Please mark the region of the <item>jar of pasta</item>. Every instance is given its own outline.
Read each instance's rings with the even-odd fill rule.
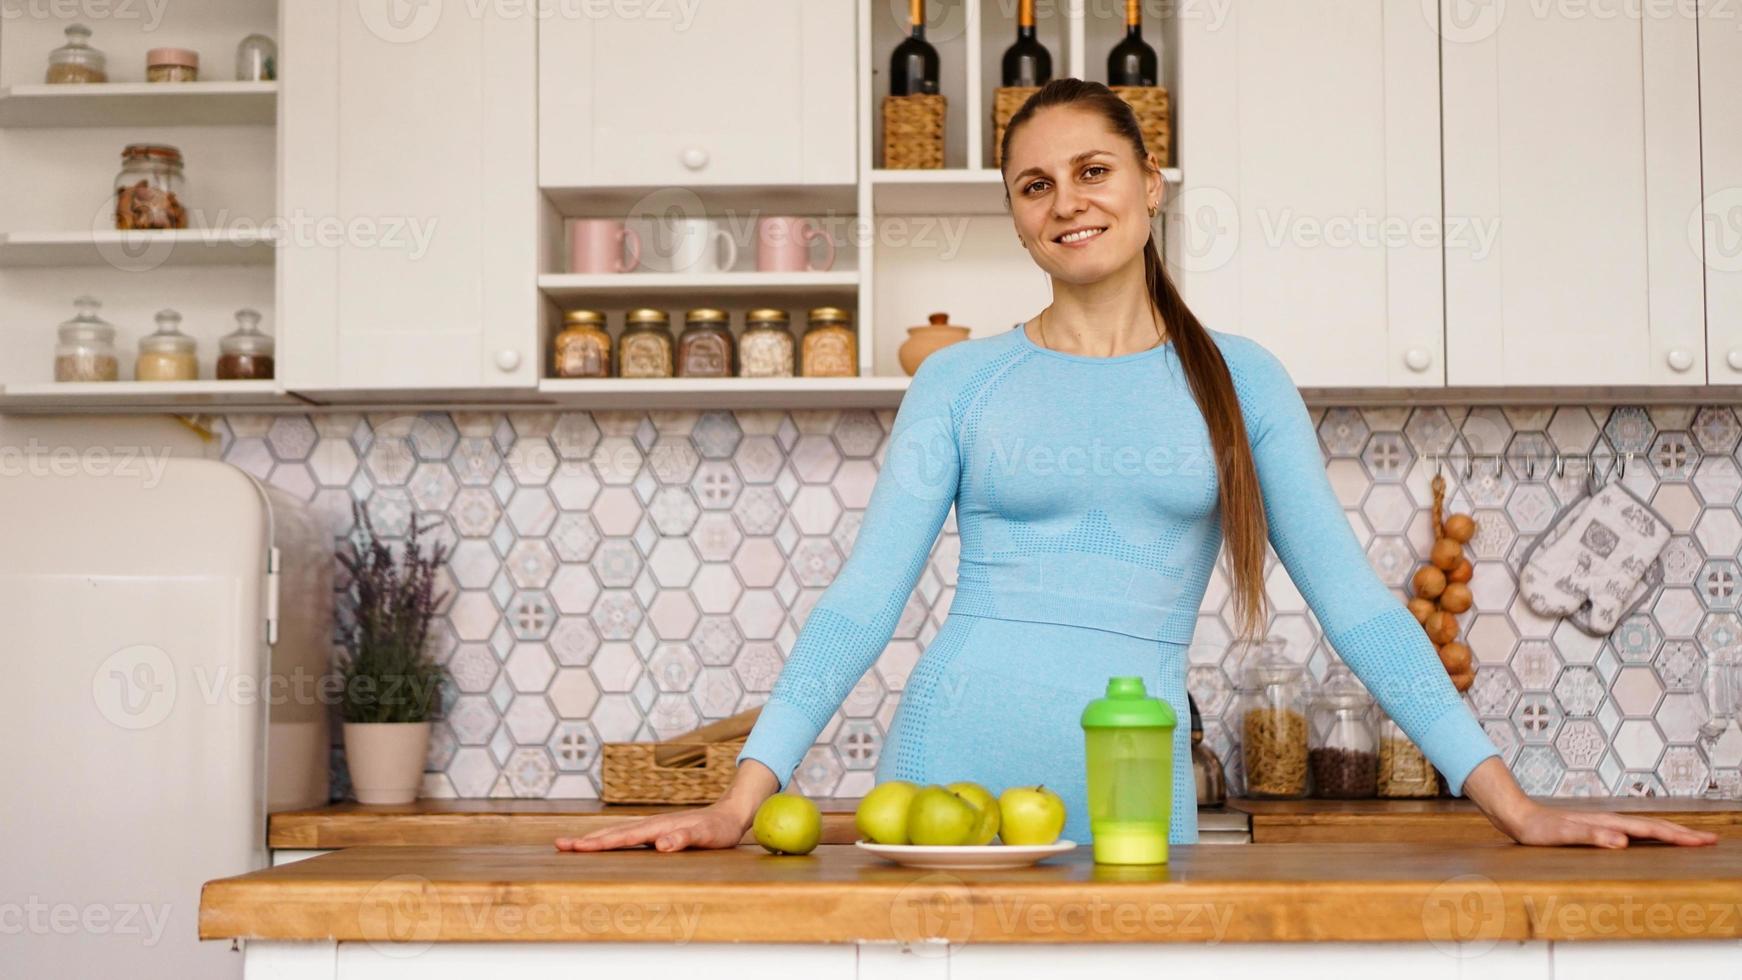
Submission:
[[[140,381],[181,381],[198,379],[198,370],[195,339],[180,331],[181,315],[173,310],[163,310],[156,315],[157,331],[140,339],[134,377]]]
[[[566,312],[564,319],[565,327],[556,337],[553,344],[553,369],[557,378],[607,378],[610,374],[612,341],[607,331],[605,314],[597,310],[583,309]]]
[[[723,310],[708,308],[688,310],[685,319],[685,328],[678,340],[676,375],[680,377],[695,377],[718,378],[731,377],[735,372],[735,345],[729,326],[728,316]]]
[[[1376,795],[1383,798],[1422,798],[1438,796],[1439,782],[1435,770],[1422,752],[1395,721],[1381,711],[1378,718],[1378,755],[1376,781]]]
[[[45,79],[48,84],[91,84],[107,82],[106,59],[103,53],[90,45],[91,29],[83,24],[72,24],[65,29],[66,43],[50,53]]]
[[[114,326],[96,315],[101,303],[89,296],[81,296],[75,302],[77,316],[59,325],[54,363],[54,374],[56,382],[80,382],[115,381],[118,377],[118,359],[114,341],[116,332]]]
[[[186,184],[181,151],[173,146],[149,144],[131,144],[124,149],[122,168],[115,180],[115,217],[117,230],[186,229],[188,221],[185,204]]]
[[[1305,668],[1284,656],[1284,643],[1279,637],[1239,643],[1242,667],[1237,708],[1247,795],[1262,798],[1300,798],[1308,790],[1308,683]]]
[[[196,82],[199,75],[199,52],[189,49],[164,47],[151,49],[147,52],[147,81],[152,83],[173,82]]]
[[[660,309],[639,308],[627,312],[625,329],[618,343],[618,376],[622,378],[669,378],[673,376],[675,345],[667,314]]]
[[[856,336],[845,310],[834,307],[818,307],[809,311],[809,321],[801,342],[800,371],[804,377],[852,377],[858,375],[858,360]]]
[[[739,376],[749,378],[793,377],[795,371],[796,357],[796,341],[789,327],[789,316],[782,310],[765,308],[751,310],[746,315],[746,328],[739,341]]]

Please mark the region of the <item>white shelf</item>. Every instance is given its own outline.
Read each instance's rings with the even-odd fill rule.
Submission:
[[[0,410],[11,412],[49,412],[103,410],[183,410],[210,407],[262,407],[292,403],[298,400],[284,392],[277,381],[228,381],[206,380],[181,382],[142,382],[138,381],[11,384],[0,387]]]
[[[968,215],[1005,213],[1003,176],[999,169],[986,168],[925,169],[873,169],[870,173],[873,195],[873,211],[878,214],[932,215],[943,214]],[[1182,175],[1178,168],[1165,168],[1162,172],[1163,181],[1178,184]]]
[[[677,301],[703,300],[727,296],[765,299],[772,304],[784,301],[799,303],[842,297],[858,287],[860,278],[856,270],[835,270],[825,272],[779,273],[775,272],[677,273],[637,272],[618,274],[568,274],[539,276],[539,287],[546,296],[559,302],[585,302],[608,306],[629,304],[646,305],[654,298]]]
[[[697,379],[547,379],[540,382],[539,395],[565,407],[579,409],[642,409],[885,408],[897,406],[911,379],[904,377],[857,377],[853,378]]]
[[[695,217],[718,216],[723,212],[814,214],[851,213],[855,210],[857,184],[717,184],[697,183],[680,187],[636,185],[596,185],[584,187],[546,186],[540,189],[560,216],[625,218],[662,216],[668,209],[693,210]]]
[[[85,85],[22,85],[0,88],[0,127],[32,128],[172,126],[177,125],[272,125],[276,124],[278,83],[220,81],[184,83],[116,83]]]
[[[274,260],[273,237],[263,230],[188,229],[184,230],[77,232],[0,232],[0,267],[51,267],[108,265],[126,271],[146,270],[163,265],[188,266],[219,265],[271,265]]]

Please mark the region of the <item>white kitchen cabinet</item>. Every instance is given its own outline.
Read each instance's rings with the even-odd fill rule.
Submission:
[[[648,4],[636,16],[588,14],[593,5],[568,5],[539,24],[540,184],[554,188],[608,185],[850,184],[856,179],[855,56],[857,50],[854,0],[713,0],[699,4]]]
[[[1704,246],[1709,378],[1711,384],[1742,384],[1742,30],[1713,3],[1701,6],[1700,57],[1704,203],[1700,213],[1701,227],[1688,229],[1689,246]]]
[[[285,5],[283,48],[296,56],[285,60],[280,116],[283,164],[281,200],[290,239],[280,251],[279,283],[287,334],[281,375],[291,390],[353,392],[469,389],[535,385],[541,359],[537,348],[536,18],[528,4],[404,4],[394,0],[301,0]]]
[[[1444,382],[1440,253],[1437,42],[1431,21],[1363,0],[1296,0],[1228,5],[1225,19],[1180,17],[1175,123],[1183,185],[1168,203],[1168,264],[1189,304],[1207,326],[1253,337],[1280,357],[1300,386],[1437,386]]]
[[[1700,209],[1699,61],[1695,18],[1689,5],[1622,5],[1605,13],[1596,5],[1490,5],[1473,18],[1457,18],[1447,4],[1442,26],[1446,217],[1496,229],[1492,247],[1456,246],[1446,248],[1447,382],[1452,385],[1693,385],[1707,382],[1700,256],[1689,244],[1688,222]],[[1708,92],[1707,98],[1730,99],[1733,120],[1735,67],[1726,65],[1732,92]]]

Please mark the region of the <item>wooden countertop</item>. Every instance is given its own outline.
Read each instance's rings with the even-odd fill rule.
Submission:
[[[1616,851],[1507,845],[1299,844],[1176,847],[1167,866],[1128,868],[1096,866],[1087,847],[1023,870],[927,872],[895,866],[853,846],[825,845],[806,856],[773,856],[754,846],[663,854],[647,849],[574,854],[543,847],[357,847],[204,885],[200,910],[202,939],[323,940],[414,943],[445,941],[563,941],[832,943],[860,941],[1057,942],[1461,941],[1742,937],[1742,842],[1727,840],[1703,849],[1640,844]]]
[[[1252,843],[1407,842],[1465,844],[1509,842],[1468,799],[1382,800],[1278,800],[1230,799],[1228,806],[1251,815]],[[1642,797],[1608,798],[1538,798],[1541,803],[1557,807],[1602,809],[1659,817],[1729,838],[1742,839],[1742,802],[1680,798]]]

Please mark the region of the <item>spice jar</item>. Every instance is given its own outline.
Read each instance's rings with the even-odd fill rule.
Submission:
[[[252,309],[244,309],[237,312],[238,329],[219,339],[220,355],[216,363],[215,374],[219,380],[268,380],[273,378],[275,366],[273,338],[258,329],[262,314]]]
[[[856,337],[845,311],[835,307],[820,307],[810,310],[808,325],[801,342],[801,375],[807,377],[852,377],[858,374],[858,361]]]
[[[236,81],[270,81],[276,79],[277,45],[271,38],[261,34],[250,34],[239,43],[237,51]]]
[[[766,308],[751,310],[746,315],[746,328],[739,341],[739,376],[750,378],[793,377],[796,360],[796,341],[789,328],[789,319],[786,311]]]
[[[1314,797],[1337,799],[1369,798],[1375,795],[1378,764],[1377,732],[1373,716],[1374,702],[1362,684],[1346,666],[1338,665],[1330,670],[1313,701],[1310,736],[1309,765]]]
[[[199,56],[197,52],[189,49],[165,47],[150,49],[147,54],[147,66],[146,77],[148,82],[193,82],[198,80]]]
[[[1284,644],[1280,638],[1243,642],[1242,670],[1237,707],[1241,727],[1242,757],[1245,769],[1247,794],[1254,797],[1297,798],[1306,795],[1308,766],[1307,676],[1303,667],[1288,660],[1283,654]]]
[[[180,331],[181,315],[173,310],[163,310],[156,315],[157,331],[140,339],[134,377],[141,381],[172,381],[195,380],[198,376],[195,340]]]
[[[183,229],[187,227],[187,213],[184,205],[185,183],[182,154],[176,147],[150,144],[133,144],[124,148],[122,168],[115,181],[116,228],[120,230],[163,229]]]
[[[606,316],[597,310],[574,310],[565,314],[565,326],[553,341],[553,371],[558,378],[607,378],[610,374],[612,341],[606,330]]]
[[[90,46],[91,29],[80,23],[65,28],[66,43],[50,52],[45,79],[48,84],[90,84],[107,82],[106,59],[102,52]]]
[[[733,376],[736,370],[734,341],[729,326],[728,315],[720,309],[702,308],[688,311],[685,318],[685,328],[678,341],[676,374],[680,377],[724,378]]]
[[[1380,710],[1378,725],[1378,755],[1376,781],[1376,793],[1379,797],[1394,798],[1417,798],[1438,796],[1439,783],[1435,770],[1421,751],[1392,719]]]
[[[662,310],[646,308],[630,310],[626,316],[626,327],[618,343],[618,376],[624,378],[668,378],[674,375],[674,343],[667,314]]]
[[[58,327],[58,342],[55,349],[54,374],[56,382],[81,382],[114,381],[118,379],[118,359],[114,342],[116,328],[96,315],[101,303],[89,296],[82,296],[74,301],[78,314]]]

